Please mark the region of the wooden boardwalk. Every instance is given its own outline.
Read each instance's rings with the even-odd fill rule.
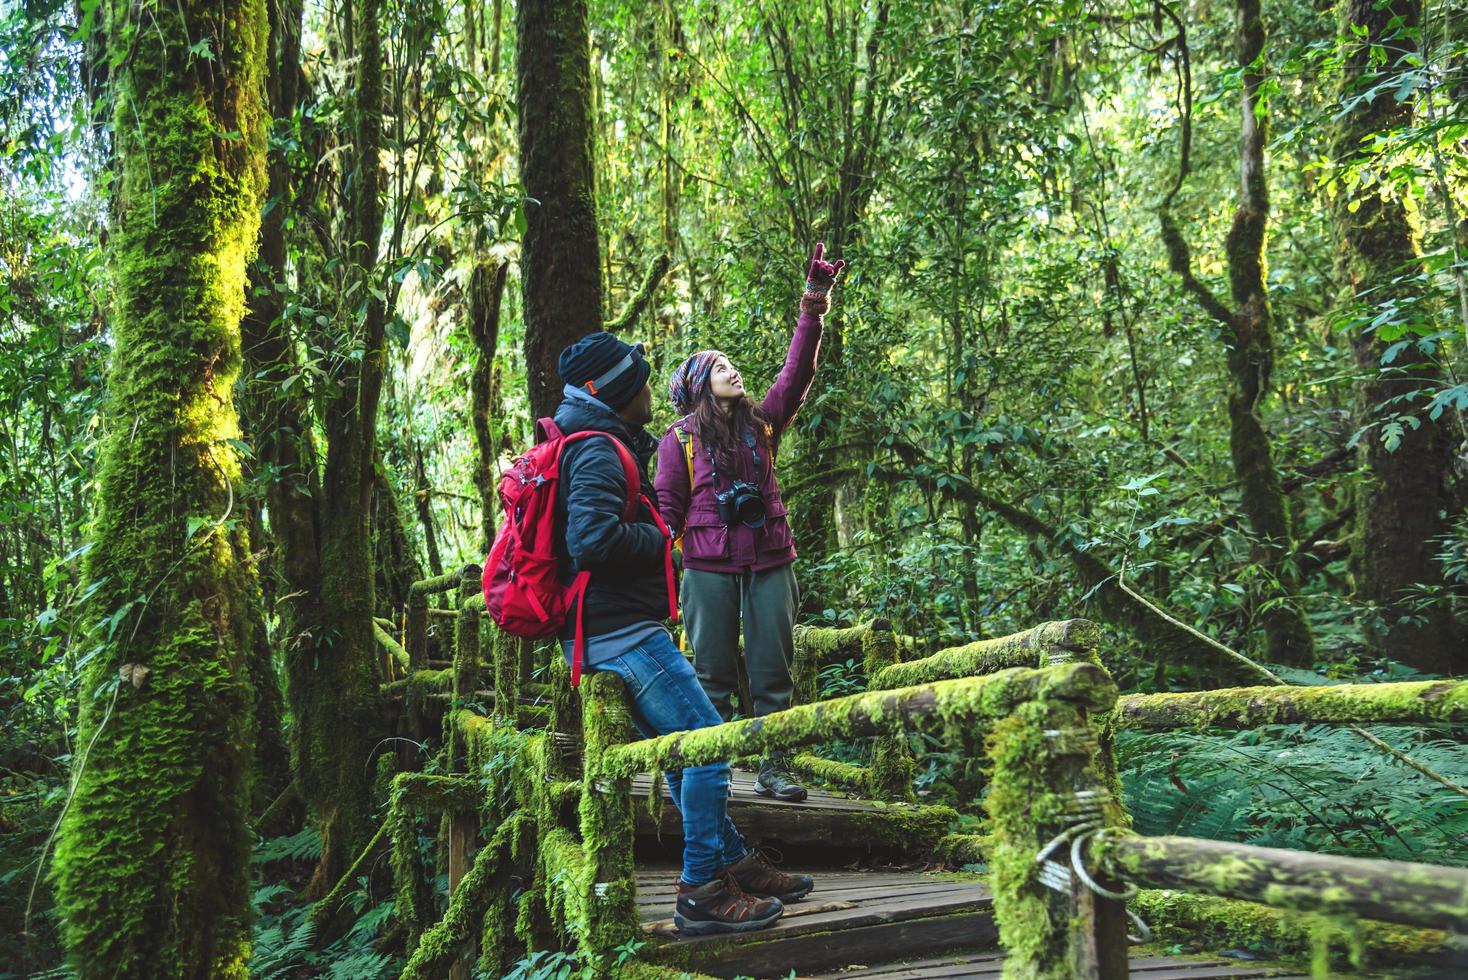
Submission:
[[[885,804],[811,789],[806,801],[797,803],[777,801],[754,793],[756,774],[735,768],[731,780],[730,814],[746,837],[778,840],[787,844],[808,844],[830,846],[857,846],[848,837],[852,816],[904,809],[902,804]],[[681,837],[680,817],[664,786],[661,819],[655,822],[643,805],[635,807],[638,833]],[[649,795],[652,779],[644,772],[633,779],[632,793],[640,802]]]
[[[992,948],[998,943],[990,893],[984,885],[955,875],[870,871],[815,871],[816,888],[805,900],[790,904],[780,922],[769,930],[739,936],[679,937],[672,920],[676,868],[640,869],[637,900],[644,931],[652,942],[676,945],[691,967],[714,976],[785,980],[793,963],[800,963],[802,980],[935,980],[942,978],[999,978],[1004,956]],[[1140,980],[1206,980],[1210,978],[1308,980],[1304,975],[1272,963],[1206,958],[1136,955],[1131,962],[1131,973]]]
[[[790,905],[779,923],[767,930],[741,936],[732,945],[728,936],[679,938],[672,923],[676,869],[639,870],[637,898],[644,930],[653,938],[677,945],[695,957],[697,970],[717,976],[785,977],[794,962],[809,970],[834,969],[876,958],[889,959],[906,951],[924,951],[987,946],[997,942],[990,892],[983,885],[954,876],[893,872],[815,871],[816,889],[805,899]]]
[[[954,954],[900,963],[858,967],[836,972],[815,974],[801,980],[941,980],[972,978],[976,980],[997,980],[1002,971],[1003,954],[996,952]],[[1129,963],[1130,974],[1140,980],[1204,980],[1208,978],[1232,978],[1238,980],[1249,978],[1271,978],[1275,980],[1309,980],[1308,975],[1290,971],[1275,964],[1210,958],[1134,956]]]

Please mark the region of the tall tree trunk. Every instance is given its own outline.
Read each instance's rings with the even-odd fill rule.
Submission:
[[[289,690],[295,725],[298,784],[320,823],[324,850],[309,892],[317,897],[332,887],[374,833],[370,756],[378,735],[378,661],[372,620],[375,598],[370,517],[375,470],[375,430],[386,352],[384,344],[385,311],[374,276],[383,221],[380,164],[383,118],[383,53],[379,20],[381,0],[359,0],[355,25],[357,74],[350,116],[355,156],[346,186],[351,192],[346,234],[350,289],[362,304],[361,321],[344,324],[362,344],[337,364],[342,387],[325,409],[325,428],[328,447],[319,502],[319,605],[305,641],[288,660]],[[341,315],[351,320],[357,303],[348,302]]]
[[[1240,197],[1226,245],[1234,312],[1227,364],[1232,385],[1229,393],[1230,443],[1232,461],[1240,482],[1243,507],[1258,538],[1261,563],[1279,583],[1278,590],[1288,596],[1295,591],[1299,579],[1288,562],[1292,539],[1289,514],[1273,456],[1271,441],[1259,415],[1260,404],[1269,391],[1273,358],[1273,320],[1265,273],[1265,247],[1269,210],[1265,165],[1267,122],[1257,98],[1265,74],[1260,66],[1266,39],[1259,0],[1238,0],[1236,50],[1242,72],[1241,103]],[[1279,663],[1310,663],[1313,657],[1313,638],[1303,614],[1291,601],[1279,597],[1261,613],[1268,660]]]
[[[1442,601],[1418,610],[1408,596],[1415,586],[1445,584],[1431,539],[1447,532],[1454,505],[1451,481],[1453,443],[1446,418],[1435,421],[1419,415],[1420,426],[1404,425],[1399,446],[1389,449],[1376,428],[1360,444],[1367,475],[1358,506],[1360,537],[1355,563],[1358,596],[1375,605],[1367,636],[1380,653],[1424,670],[1452,673],[1468,670],[1468,658],[1449,608]],[[1341,191],[1334,207],[1344,268],[1357,301],[1375,305],[1406,296],[1416,287],[1400,281],[1420,267],[1420,255],[1403,202],[1386,190],[1388,182],[1364,181]],[[1419,22],[1420,5],[1404,0],[1347,0],[1342,4],[1341,43],[1345,51],[1342,99],[1358,98],[1364,88],[1381,83],[1383,70],[1392,72],[1415,42],[1410,36]],[[1432,385],[1441,375],[1438,365],[1409,346],[1383,371],[1382,357],[1387,345],[1375,331],[1361,331],[1352,338],[1354,355],[1364,378],[1357,388],[1361,424],[1380,420],[1381,406],[1392,399]],[[1373,98],[1362,98],[1340,119],[1334,157],[1341,163],[1351,162],[1374,135],[1411,125],[1411,105],[1380,93]],[[1384,70],[1373,61],[1372,48],[1388,50]]]
[[[240,367],[240,332],[247,261],[256,248],[265,158],[263,86],[267,32],[265,5],[257,0],[190,1],[139,8],[123,0],[107,6],[116,147],[120,171],[111,247],[116,293],[113,326],[116,354],[109,378],[111,432],[100,454],[98,513],[87,572],[106,645],[85,673],[73,796],[61,826],[54,871],[66,945],[81,976],[246,977],[249,948],[249,839],[246,810],[252,727],[247,660],[255,583],[245,522],[238,519],[240,464],[232,443],[239,433],[232,392]]]
[[[471,379],[471,418],[476,447],[475,481],[480,497],[482,537],[480,551],[487,555],[496,531],[495,515],[497,507],[497,498],[495,465],[498,455],[494,437],[494,420],[501,415],[494,361],[497,355],[501,304],[508,268],[507,262],[493,268],[488,262],[480,262],[472,271],[469,290],[469,329],[477,352]]]
[[[291,749],[296,786],[322,832],[323,852],[308,892],[319,895],[333,885],[373,832],[368,759],[379,734],[376,706],[379,679],[372,621],[375,599],[371,522],[377,410],[385,357],[383,304],[369,288],[382,229],[379,158],[382,137],[383,63],[378,0],[359,0],[344,12],[345,27],[331,39],[356,57],[357,72],[349,114],[350,131],[340,140],[354,149],[351,171],[344,183],[350,194],[343,237],[349,278],[339,317],[341,332],[360,339],[346,346],[331,370],[339,385],[325,406],[326,460],[320,465],[310,401],[302,395],[281,395],[279,385],[298,370],[293,342],[280,319],[286,262],[286,217],[293,209],[289,167],[282,157],[271,160],[271,196],[276,202],[262,225],[261,258],[254,272],[251,312],[245,323],[246,355],[264,396],[254,411],[257,454],[275,473],[267,491],[271,529],[284,589],[282,639],[286,658],[287,696],[294,719]],[[279,115],[289,115],[300,96],[299,45],[301,7],[294,0],[280,6],[271,93]]]
[[[397,612],[406,608],[410,585],[424,577],[422,566],[414,552],[407,534],[400,504],[387,464],[378,456],[373,494],[373,545],[377,614],[391,619]]]
[[[288,374],[289,361],[281,362],[286,340],[273,334],[273,325],[283,310],[283,286],[286,262],[285,225],[291,192],[290,167],[280,152],[267,154],[267,207],[262,215],[257,259],[250,267],[247,310],[241,325],[246,375],[264,374],[244,387],[241,409],[243,431],[254,450],[255,470],[266,467],[276,476],[265,484],[265,499],[274,527],[287,530],[297,524],[298,546],[315,548],[306,475],[302,474],[299,440],[310,432],[302,400],[281,398],[276,387]],[[274,648],[267,635],[262,607],[256,610],[251,672],[255,681],[256,781],[254,804],[256,815],[284,789],[292,770],[283,727],[284,701],[277,679]],[[300,0],[266,4],[270,37],[267,51],[266,100],[275,121],[291,119],[300,97],[300,44],[302,9]],[[276,541],[270,545],[258,507],[252,511],[251,540],[257,549],[271,548],[272,556],[266,560],[267,586],[290,556]],[[314,477],[314,462],[306,466]]]
[[[549,416],[560,402],[561,385],[556,361],[564,346],[602,327],[603,301],[594,189],[590,59],[586,0],[524,0],[516,5],[518,106],[521,179],[527,196],[522,268],[527,379],[533,418]]]
[[[1275,663],[1308,664],[1313,658],[1313,639],[1305,617],[1289,598],[1299,582],[1289,557],[1292,549],[1290,521],[1273,454],[1271,439],[1259,415],[1259,407],[1269,391],[1273,357],[1272,317],[1265,275],[1265,242],[1269,217],[1265,164],[1267,123],[1257,97],[1264,78],[1261,66],[1265,36],[1259,0],[1237,0],[1235,49],[1241,73],[1240,195],[1226,247],[1233,306],[1232,310],[1192,274],[1189,248],[1167,207],[1188,171],[1189,119],[1184,120],[1183,157],[1178,181],[1159,214],[1172,269],[1181,277],[1184,286],[1224,329],[1229,380],[1228,405],[1231,457],[1241,488],[1241,506],[1258,541],[1254,558],[1274,582],[1260,618],[1265,636],[1265,658]]]

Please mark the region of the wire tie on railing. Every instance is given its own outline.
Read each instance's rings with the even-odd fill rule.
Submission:
[[[1094,893],[1104,898],[1125,903],[1138,894],[1139,890],[1135,884],[1128,882],[1120,892],[1110,890],[1098,884],[1085,868],[1082,855],[1087,841],[1094,838],[1098,839],[1113,828],[1101,827],[1092,827],[1075,836],[1071,843],[1070,861],[1071,869],[1082,884]],[[1152,941],[1152,931],[1145,921],[1136,913],[1123,905],[1129,920],[1136,925],[1136,934],[1128,932],[1128,940],[1133,944],[1142,944]]]
[[[1099,829],[1102,825],[1100,820],[1088,820],[1083,822],[1069,825],[1049,841],[1036,856],[1036,863],[1042,864],[1049,860],[1052,854],[1058,850],[1070,840],[1075,834],[1095,829]]]
[[[1137,934],[1133,935],[1129,930],[1127,937],[1131,944],[1142,944],[1149,943],[1153,937],[1152,931],[1146,922],[1136,913],[1129,908],[1124,909],[1128,917],[1137,927]]]
[[[1133,883],[1126,883],[1123,891],[1116,892],[1099,885],[1083,866],[1082,852],[1087,840],[1105,832],[1107,828],[1101,827],[1094,827],[1079,834],[1071,841],[1070,856],[1072,868],[1081,882],[1094,893],[1104,898],[1124,902],[1138,894],[1138,888]]]
[[[1050,860],[1042,861],[1037,879],[1041,885],[1057,892],[1066,893],[1070,891],[1070,870],[1066,865]]]

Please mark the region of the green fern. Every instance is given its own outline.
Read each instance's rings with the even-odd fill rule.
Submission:
[[[1149,835],[1176,834],[1322,852],[1456,865],[1468,864],[1468,801],[1387,756],[1344,728],[1274,726],[1237,733],[1172,732],[1157,734],[1122,733],[1118,739],[1126,801],[1138,831]],[[1422,764],[1458,782],[1468,781],[1468,759],[1453,729],[1376,727],[1372,732]]]

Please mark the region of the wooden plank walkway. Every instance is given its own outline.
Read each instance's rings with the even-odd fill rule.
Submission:
[[[855,962],[949,949],[990,946],[997,940],[990,894],[985,886],[956,876],[894,872],[815,871],[816,888],[805,900],[790,904],[780,922],[768,930],[740,936],[679,937],[672,923],[676,869],[641,869],[638,874],[638,903],[644,930],[657,942],[677,945],[698,970],[717,976],[785,977],[793,963],[806,970],[837,969]]]
[[[941,980],[955,980],[959,978],[978,980],[994,980],[1001,975],[1004,954],[992,952],[965,953],[871,966],[856,966],[840,971],[802,976],[800,980]],[[1309,980],[1308,976],[1270,963],[1209,958],[1134,956],[1129,963],[1130,974],[1140,980],[1206,980],[1210,978],[1231,978],[1237,980],[1248,978],[1270,978],[1274,980]]]
[[[847,838],[852,822],[850,817],[903,808],[902,804],[887,804],[811,789],[806,801],[796,803],[773,800],[754,793],[756,773],[735,769],[731,778],[730,814],[746,837],[777,840],[789,844],[832,845]],[[631,791],[640,804],[635,808],[638,833],[681,837],[681,820],[664,785],[663,792],[664,801],[660,821],[654,821],[642,803],[648,796],[652,785],[651,777],[645,773],[634,777]]]
[[[770,929],[740,936],[680,937],[672,921],[676,868],[643,868],[638,871],[637,902],[644,931],[655,944],[675,947],[690,967],[715,976],[783,980],[795,964],[799,980],[953,980],[958,977],[997,980],[1002,968],[990,893],[984,885],[957,875],[870,871],[815,871],[816,889],[804,900],[790,904],[780,922]],[[1141,980],[1192,980],[1266,978],[1274,980],[1309,980],[1304,975],[1275,963],[1138,954],[1131,961],[1131,974]]]

